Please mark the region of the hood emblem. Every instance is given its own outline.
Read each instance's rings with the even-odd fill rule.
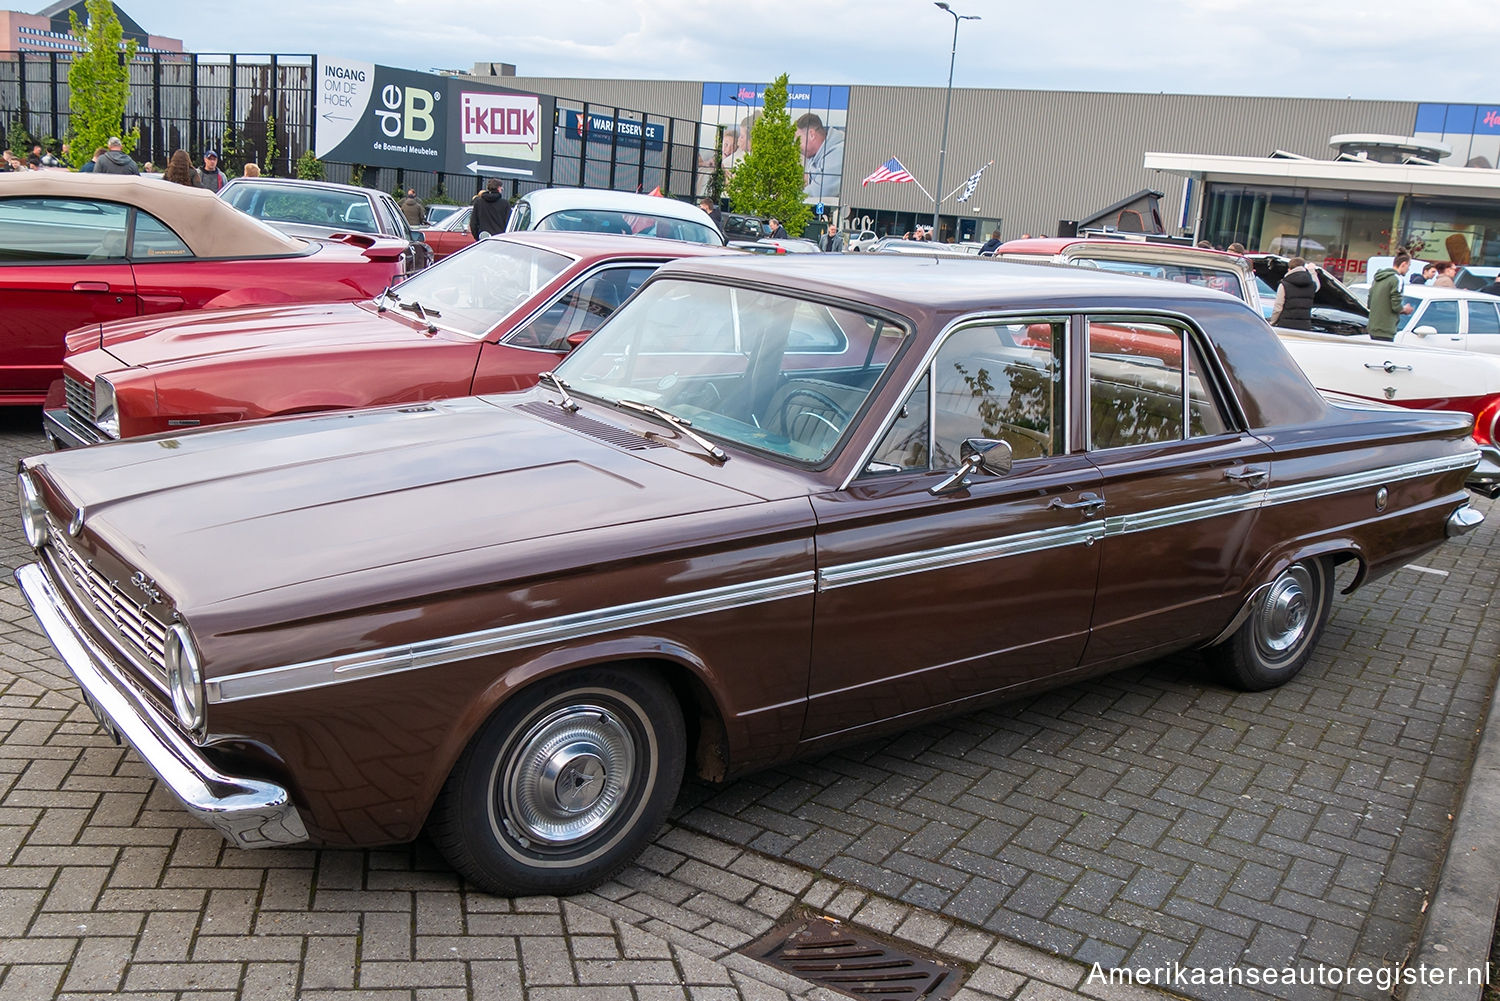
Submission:
[[[131,583],[153,604],[160,604],[162,600],[162,595],[155,581],[142,571],[137,571],[130,579]]]

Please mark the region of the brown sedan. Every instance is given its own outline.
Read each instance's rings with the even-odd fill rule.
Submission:
[[[711,780],[1191,647],[1243,688],[1287,683],[1305,664],[1329,613],[1334,567],[1350,562],[1354,587],[1477,525],[1462,483],[1477,460],[1466,416],[1324,400],[1247,306],[1215,292],[1085,272],[973,260],[829,256],[798,259],[717,258],[671,263],[531,392],[259,422],[34,457],[20,469],[22,518],[39,560],[17,572],[24,592],[108,731],[130,742],[188,807],[240,845],[399,843],[427,830],[457,868],[487,890],[515,894],[576,892],[609,877],[651,840],[689,767]]]

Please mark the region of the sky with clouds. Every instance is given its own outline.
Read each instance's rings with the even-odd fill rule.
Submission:
[[[514,63],[520,75],[760,81],[787,71],[797,83],[945,86],[954,21],[928,0],[757,0],[739,5],[693,0],[566,0],[550,3],[497,3],[493,0],[262,0],[251,3],[197,4],[168,0],[121,0],[121,7],[148,31],[182,38],[191,52],[320,53],[412,69],[467,69],[478,61]],[[1500,11],[1491,0],[1451,0],[1444,4],[1363,0],[1326,4],[1297,0],[1004,0],[951,0],[954,11],[981,17],[960,25],[955,86],[1500,103],[1500,82],[1492,70],[1500,43]]]

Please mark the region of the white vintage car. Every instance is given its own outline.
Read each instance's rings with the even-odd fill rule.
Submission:
[[[1474,437],[1482,452],[1482,460],[1468,480],[1469,487],[1494,497],[1500,490],[1500,354],[1478,354],[1428,334],[1419,335],[1408,320],[1409,335],[1398,334],[1399,343],[1370,339],[1362,321],[1369,315],[1357,298],[1327,272],[1318,268],[1321,285],[1313,311],[1314,331],[1274,328],[1286,347],[1318,389],[1409,408],[1459,410],[1475,417]],[[1246,257],[1188,246],[1126,239],[1058,238],[1010,241],[996,249],[996,258],[1061,263],[1211,287],[1241,298],[1264,315],[1257,274],[1273,289],[1285,271],[1285,258],[1257,255],[1254,264]],[[1478,293],[1459,292],[1457,296],[1474,296]]]

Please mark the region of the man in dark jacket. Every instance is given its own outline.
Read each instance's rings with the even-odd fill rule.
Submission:
[[[414,229],[420,228],[426,225],[425,216],[425,207],[420,199],[415,194],[415,190],[409,187],[400,204],[400,209],[409,226]]]
[[[1301,257],[1292,257],[1288,263],[1288,270],[1279,285],[1275,305],[1269,322],[1273,325],[1291,329],[1312,330],[1311,311],[1318,286],[1315,278]]]
[[[469,226],[471,234],[478,240],[482,234],[499,234],[505,231],[510,212],[510,204],[500,192],[500,179],[495,177],[491,177],[486,180],[485,190],[473,197],[471,214]]]
[[[993,256],[996,250],[1001,244],[1000,231],[996,229],[990,233],[989,238],[982,246],[980,250],[980,256]]]
[[[139,175],[140,171],[139,167],[133,159],[122,150],[122,140],[118,137],[109,137],[106,152],[97,158],[95,172],[101,174]]]
[[[228,179],[224,172],[219,169],[219,160],[217,152],[210,148],[203,153],[203,167],[195,172],[195,178],[199,186],[215,193],[220,192],[227,183]]]
[[[1370,315],[1368,331],[1372,338],[1390,341],[1394,340],[1399,316],[1412,312],[1413,306],[1402,304],[1402,278],[1410,266],[1410,257],[1404,253],[1395,255],[1392,267],[1381,269],[1374,277],[1369,292],[1369,311]]]

